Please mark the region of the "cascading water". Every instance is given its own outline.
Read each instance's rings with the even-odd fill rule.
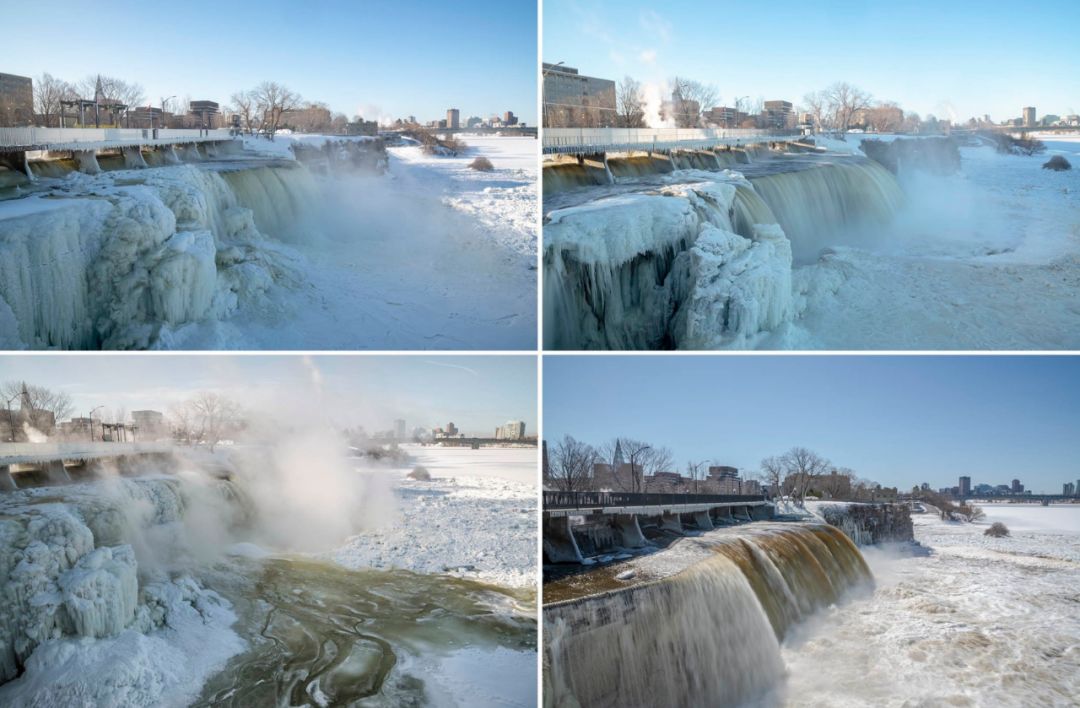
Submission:
[[[79,177],[61,183],[49,195],[29,197],[15,215],[0,221],[0,342],[7,336],[13,346],[76,348],[144,348],[153,344],[161,326],[173,327],[208,317],[223,318],[233,312],[241,302],[257,303],[274,282],[288,281],[289,271],[266,238],[295,241],[303,238],[304,215],[318,207],[311,173],[293,162],[220,171],[187,165],[142,171]]]
[[[544,607],[545,641],[545,702],[547,706],[693,705],[736,706],[767,692],[784,672],[779,643],[791,626],[840,598],[848,590],[873,581],[859,550],[838,530],[827,525],[769,524],[753,529],[716,531],[679,543],[694,543],[709,553],[689,567],[673,575],[634,586],[549,605]]]
[[[544,342],[552,349],[653,349],[674,347],[700,349],[753,347],[769,333],[798,315],[800,301],[792,292],[793,251],[804,259],[815,255],[841,233],[883,225],[899,208],[903,196],[895,178],[875,162],[857,157],[823,161],[814,156],[767,159],[745,170],[748,178],[736,172],[698,169],[706,163],[745,159],[757,148],[672,155],[679,165],[697,169],[668,175],[654,164],[656,157],[609,158],[618,194],[549,212],[544,235]],[[654,176],[618,190],[620,178]],[[768,148],[760,148],[758,158],[770,155]],[[686,184],[671,185],[683,174]]]
[[[759,196],[769,206],[777,222],[791,241],[795,252],[803,257],[814,257],[840,230],[885,226],[902,204],[903,194],[895,178],[877,162],[860,158],[848,158],[792,172],[777,172],[749,178]]]

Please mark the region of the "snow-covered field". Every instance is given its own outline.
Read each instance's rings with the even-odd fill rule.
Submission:
[[[930,553],[888,549],[862,549],[875,575],[876,591],[823,611],[797,628],[782,646],[788,679],[764,706],[848,707],[863,706],[1076,706],[1080,690],[1080,612],[1080,506],[986,505],[986,521],[972,524],[942,522],[935,514],[915,515],[915,536]],[[989,538],[982,533],[993,521],[1003,521],[1012,533],[1006,538]]]
[[[0,200],[0,344],[10,348],[300,349],[527,349],[535,347],[536,312],[535,139],[475,137],[467,158],[424,158],[416,148],[392,148],[388,176],[315,175],[292,161],[291,143],[320,144],[320,136],[280,136],[275,142],[245,139],[244,148],[190,164],[41,179],[21,198]],[[475,155],[489,156],[496,168],[485,174],[463,167]]]
[[[394,521],[375,530],[352,537],[327,557],[348,568],[405,569],[423,573],[444,573],[506,587],[530,590],[536,587],[536,528],[537,448],[482,448],[478,450],[416,446],[404,448],[431,474],[430,482],[405,478],[413,467],[394,470],[396,506]]]

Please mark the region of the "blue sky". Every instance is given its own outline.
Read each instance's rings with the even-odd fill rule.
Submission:
[[[544,62],[562,61],[586,74],[618,80],[627,73],[645,82],[660,83],[677,74],[717,85],[726,106],[743,96],[799,101],[808,92],[845,79],[879,98],[895,100],[908,110],[961,120],[989,113],[994,120],[1020,116],[1022,106],[1035,105],[1039,113],[1080,113],[1080,1],[1057,0],[1020,4],[981,0],[879,2],[842,0],[745,2],[607,0],[544,0]]]
[[[1031,489],[1061,493],[1062,483],[1080,478],[1080,357],[790,356],[636,356],[546,357],[544,363],[544,437],[550,441],[568,434],[596,445],[621,435],[672,448],[681,472],[688,460],[708,460],[756,471],[761,459],[798,445],[808,447],[867,478],[904,489],[927,480],[934,488],[956,485],[959,475],[969,474],[974,482],[1005,483],[1017,477]]]
[[[4,2],[5,44],[1,72],[37,77],[44,71],[73,82],[95,72],[141,83],[154,103],[171,95],[227,102],[232,92],[252,87],[264,80],[278,80],[307,98],[326,102],[333,110],[370,119],[415,115],[419,120],[445,117],[446,108],[459,107],[463,116],[486,116],[511,110],[529,124],[535,124],[536,90],[537,11],[535,2],[480,0],[453,3],[410,0],[333,0],[237,2],[196,0],[168,3],[122,0],[95,2],[52,0],[48,2]]]
[[[511,418],[525,421],[528,434],[537,432],[536,356],[362,356],[101,355],[71,355],[0,356],[0,382],[21,380],[70,393],[78,415],[86,415],[91,408],[104,404],[108,411],[150,409],[166,411],[170,405],[202,390],[217,391],[256,409],[288,415],[320,416],[343,428],[362,425],[370,431],[390,429],[395,418],[405,418],[408,428],[444,426],[451,420],[466,434],[488,434]]]

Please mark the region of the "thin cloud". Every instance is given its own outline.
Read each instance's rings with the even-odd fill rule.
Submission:
[[[642,63],[649,64],[655,64],[657,58],[657,54],[656,50],[652,49],[647,49],[640,52],[639,58]]]
[[[473,369],[462,365],[433,361],[425,361],[424,363],[436,366],[458,369],[468,372],[474,376],[479,377],[479,373]]]

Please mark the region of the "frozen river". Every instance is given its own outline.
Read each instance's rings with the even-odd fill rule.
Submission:
[[[877,549],[862,549],[876,579],[875,591],[823,611],[792,632],[782,645],[787,678],[763,705],[826,707],[863,706],[1077,706],[1080,684],[1080,506],[986,505],[987,520],[976,524],[945,523],[933,514],[915,516],[915,536],[929,554],[900,553]],[[995,520],[1005,522],[1012,534],[999,540],[982,533]]]

